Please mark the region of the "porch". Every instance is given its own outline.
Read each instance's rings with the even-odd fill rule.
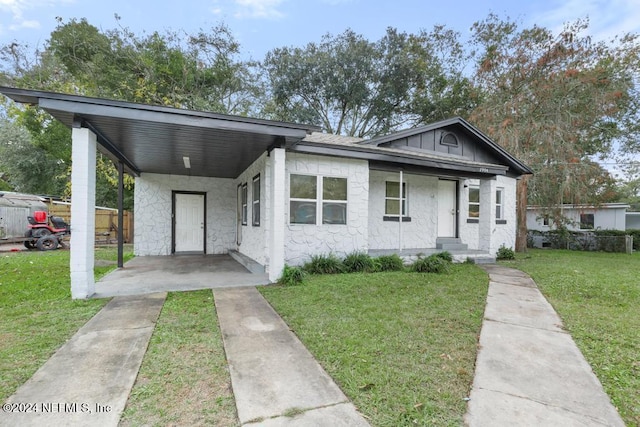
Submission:
[[[106,275],[95,284],[95,292],[90,298],[101,298],[126,295],[136,295],[168,291],[185,291],[205,289],[263,285],[270,283],[268,274],[257,272],[253,273],[230,255],[172,255],[170,256],[145,256],[135,257],[120,268]]]

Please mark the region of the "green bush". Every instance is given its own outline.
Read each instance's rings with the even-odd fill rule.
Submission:
[[[296,267],[285,265],[281,278],[280,277],[279,283],[283,285],[290,286],[298,285],[302,283],[306,275],[305,271],[300,268],[301,267]]]
[[[364,252],[354,252],[347,255],[343,261],[344,271],[347,272],[372,272],[376,270],[376,264],[372,258],[368,254]]]
[[[515,253],[513,249],[512,248],[508,248],[503,245],[498,249],[496,257],[497,260],[514,260],[515,258]]]
[[[311,257],[311,260],[303,265],[303,270],[311,274],[335,274],[340,273],[344,271],[344,267],[341,260],[333,254],[327,255],[315,255]]]
[[[402,259],[398,254],[388,255],[380,256],[374,259],[374,261],[377,265],[377,271],[400,271],[404,269],[404,264]]]
[[[420,258],[412,264],[411,269],[415,272],[438,273],[443,273],[448,272],[451,262],[448,261],[434,254],[429,256],[425,258]]]
[[[437,257],[449,262],[453,262],[453,257],[451,253],[447,251],[443,251],[435,254],[433,254]]]

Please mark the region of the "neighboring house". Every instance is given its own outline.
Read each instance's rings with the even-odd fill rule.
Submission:
[[[473,249],[493,256],[500,246],[514,247],[516,230],[516,179],[532,171],[463,119],[456,118],[368,140],[323,134],[315,127],[295,124],[13,88],[0,88],[0,92],[19,102],[36,104],[73,129],[72,214],[74,219],[71,246],[71,274],[73,298],[86,298],[93,293],[93,223],[88,208],[95,200],[95,149],[105,152],[124,171],[136,177],[134,212],[136,222],[134,252],[139,256],[189,253],[214,254],[236,252],[261,264],[274,282],[279,277],[285,264],[300,265],[314,255],[332,253],[342,255],[356,251],[397,251],[449,247]]]
[[[626,225],[626,211],[630,206],[624,203],[605,203],[597,206],[589,205],[563,205],[561,208],[562,215],[566,220],[566,228],[572,231],[587,231],[596,229],[609,230],[624,230],[629,228]],[[537,206],[529,206],[527,209],[527,230],[548,231],[555,228],[553,222],[547,213],[545,208]]]

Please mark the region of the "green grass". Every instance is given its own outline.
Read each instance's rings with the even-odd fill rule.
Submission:
[[[0,401],[4,401],[22,384],[67,340],[85,323],[106,304],[107,300],[76,301],[71,299],[69,271],[69,251],[58,250],[46,252],[37,251],[13,253],[0,253]],[[116,257],[115,249],[96,249],[96,259],[106,261],[114,261]],[[96,268],[97,275],[101,275],[113,267]]]
[[[205,425],[228,426],[239,425],[228,371],[211,290],[169,294],[159,318],[120,424],[121,426],[156,425]]]
[[[550,250],[532,250],[524,255],[519,255],[516,261],[503,262],[502,264],[520,269],[531,275],[543,293],[554,307],[611,398],[627,425],[640,426],[640,252],[632,255],[608,253]]]
[[[438,274],[397,272],[308,276],[300,287],[267,286],[258,288],[373,426],[462,425],[466,402],[473,378],[477,344],[486,298],[488,280],[485,273],[474,265],[453,265],[449,274]]]

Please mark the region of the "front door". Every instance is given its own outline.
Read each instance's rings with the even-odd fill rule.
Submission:
[[[174,218],[174,228],[175,252],[201,253],[205,252],[204,244],[205,240],[205,194],[174,193],[174,200],[175,211]]]
[[[456,202],[457,182],[449,180],[439,180],[438,189],[438,237],[456,237],[457,209]]]

